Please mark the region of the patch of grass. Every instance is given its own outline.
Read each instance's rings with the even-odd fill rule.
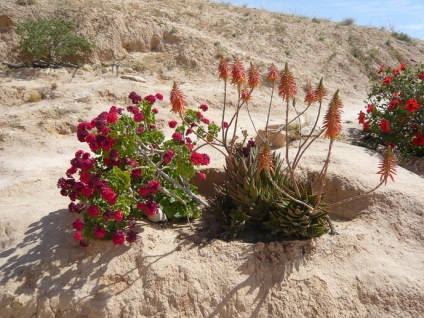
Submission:
[[[336,57],[337,53],[335,52],[334,52],[329,56],[328,61],[329,62]]]
[[[314,23],[317,23],[318,24],[322,22],[318,19],[314,17],[314,19],[313,17],[311,21]]]
[[[338,25],[343,26],[349,26],[354,24],[355,20],[352,18],[345,18],[345,19],[339,22]]]
[[[393,37],[401,41],[411,44],[413,43],[413,41],[412,37],[411,37],[405,33],[401,32],[397,32],[393,31],[394,32],[391,32],[392,37]]]

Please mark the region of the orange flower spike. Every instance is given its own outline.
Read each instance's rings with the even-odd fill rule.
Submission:
[[[174,82],[173,87],[170,93],[170,99],[172,108],[171,111],[172,112],[181,114],[185,112],[186,108],[185,109],[186,101],[185,96],[179,88],[176,82]]]
[[[248,84],[250,88],[252,88],[259,87],[261,83],[261,78],[260,74],[258,70],[254,65],[253,63],[250,63],[250,67],[248,70]]]
[[[239,60],[236,58],[234,58],[234,59],[231,70],[231,78],[232,76],[231,84],[235,84],[239,87],[243,84],[247,82],[246,79],[246,75],[243,63]]]
[[[241,100],[246,102],[251,100],[252,97],[250,93],[250,89],[246,86],[243,86],[242,90],[241,91]]]
[[[317,91],[312,88],[310,88],[307,93],[304,100],[308,105],[312,105],[311,104],[318,101]]]
[[[230,77],[231,73],[230,68],[227,61],[223,58],[221,58],[218,68],[219,72],[219,78],[224,80],[225,82]]]
[[[284,71],[282,73],[280,82],[279,87],[279,95],[282,96],[283,100],[289,101],[290,99],[295,97],[297,91],[296,84],[293,74],[291,72],[288,67],[288,63],[286,62]]]
[[[263,170],[270,171],[274,174],[274,167],[272,157],[272,152],[268,144],[265,144],[264,147],[258,156],[258,162],[259,166],[258,171],[259,172]]]
[[[384,154],[382,162],[379,165],[379,169],[382,169],[377,174],[381,174],[380,181],[383,181],[386,185],[389,178],[393,181],[394,181],[394,179],[393,175],[396,175],[396,163],[394,157],[392,153],[392,146],[388,145]]]
[[[323,84],[323,78],[321,78],[316,90],[317,101],[321,103],[322,103],[324,99],[325,99],[327,95],[327,91]]]
[[[275,64],[271,64],[269,71],[267,75],[267,79],[272,85],[276,84],[274,83],[280,79],[279,72]]]
[[[343,107],[342,102],[338,94],[340,90],[337,90],[329,104],[327,112],[324,118],[323,126],[325,130],[324,138],[327,137],[333,140],[339,136],[342,128],[341,123],[341,112],[342,114],[341,108]]]

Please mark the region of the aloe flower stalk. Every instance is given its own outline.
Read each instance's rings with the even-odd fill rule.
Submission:
[[[341,108],[343,107],[342,102],[339,96],[339,90],[337,90],[332,99],[330,103],[326,114],[324,118],[324,122],[323,126],[325,130],[324,137],[330,138],[332,140],[336,139],[340,134],[342,128],[341,123]]]
[[[275,82],[279,80],[280,79],[279,72],[275,64],[271,64],[266,78],[271,84],[272,88],[268,110],[266,123],[265,127],[266,135],[265,140],[268,140],[268,127],[271,109],[273,99],[275,84]]]
[[[259,87],[261,83],[261,79],[259,71],[253,63],[250,63],[250,67],[248,70],[248,86],[253,89],[254,88]]]
[[[377,174],[381,174],[380,181],[386,185],[389,178],[393,181],[394,181],[394,179],[393,175],[396,175],[396,163],[394,159],[394,157],[392,153],[392,146],[388,145],[384,154],[383,159],[379,166],[380,170]]]
[[[176,82],[174,82],[172,89],[170,93],[170,100],[172,108],[171,110],[172,112],[180,114],[181,117],[187,108],[185,108],[186,102],[185,96],[182,92]]]

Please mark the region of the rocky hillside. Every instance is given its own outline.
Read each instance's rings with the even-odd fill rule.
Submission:
[[[166,78],[175,78],[181,69],[194,76],[204,77],[214,73],[217,59],[222,56],[229,57],[234,55],[253,62],[263,70],[271,63],[278,65],[288,62],[302,82],[314,82],[323,76],[331,89],[342,87],[347,95],[365,91],[368,77],[382,63],[395,66],[400,62],[410,63],[424,62],[424,42],[382,29],[370,28],[354,25],[348,20],[336,23],[321,19],[314,19],[233,6],[226,3],[201,0],[140,0],[41,0],[27,1],[32,5],[17,5],[18,0],[3,0],[0,4],[0,60],[15,61],[19,58],[14,49],[19,41],[14,30],[17,25],[26,19],[53,16],[64,16],[76,20],[80,34],[94,36],[97,48],[90,58],[91,63],[114,62],[130,67],[147,76],[153,73]]]

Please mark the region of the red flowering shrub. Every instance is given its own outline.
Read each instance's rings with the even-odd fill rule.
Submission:
[[[363,133],[368,137],[363,140],[367,146],[374,149],[381,145],[385,146],[390,145],[396,149],[405,156],[411,155],[420,156],[424,156],[424,141],[422,137],[424,133],[424,64],[417,67],[407,67],[402,63],[398,68],[392,69],[383,65],[377,73],[377,77],[373,80],[371,90],[368,97],[366,112],[360,111],[358,118],[359,123],[363,125]]]
[[[209,164],[210,160],[208,155],[194,151],[195,143],[188,136],[188,127],[202,137],[215,137],[220,129],[217,125],[200,121],[203,117],[196,117],[196,111],[187,111],[183,124],[179,126],[176,120],[169,121],[169,127],[176,130],[167,141],[164,133],[155,127],[155,117],[160,109],[152,107],[155,102],[164,98],[162,94],[150,95],[143,98],[133,91],[129,96],[134,105],[128,106],[126,110],[113,106],[89,122],[83,122],[78,125],[77,137],[80,142],[87,143],[91,153],[81,150],[77,151],[74,158],[70,160],[71,166],[66,172],[66,178],[60,178],[58,182],[61,194],[70,198],[69,211],[76,216],[72,225],[75,231],[74,238],[83,247],[88,246],[88,239],[110,239],[116,245],[135,242],[137,237],[134,227],[136,221],[156,214],[160,208],[169,220],[193,218],[200,216],[199,204],[207,205],[196,195],[196,188],[189,182],[196,174],[195,167]],[[198,107],[205,112],[209,108],[205,104]]]

